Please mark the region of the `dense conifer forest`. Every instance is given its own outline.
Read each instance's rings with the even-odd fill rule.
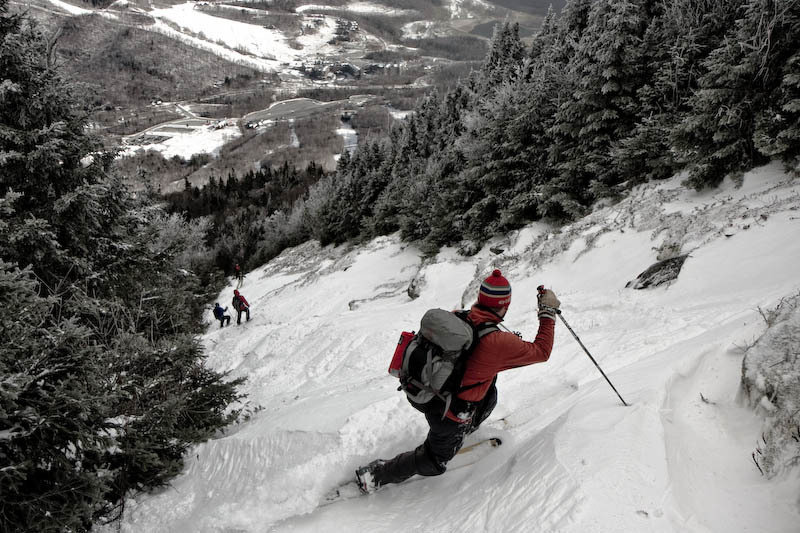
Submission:
[[[202,219],[211,222],[206,235],[209,256],[222,273],[233,274],[233,265],[238,264],[251,269],[264,263],[287,247],[299,244],[310,237],[310,232],[301,230],[292,232],[284,230],[289,224],[285,213],[292,213],[292,206],[307,194],[310,186],[318,182],[325,173],[322,168],[312,163],[303,171],[285,164],[276,169],[264,168],[246,173],[240,177],[231,172],[227,177],[218,179],[212,177],[207,185],[202,188],[188,186],[179,193],[167,194],[166,199],[171,212],[184,215],[191,219]],[[295,220],[291,226],[304,227]]]

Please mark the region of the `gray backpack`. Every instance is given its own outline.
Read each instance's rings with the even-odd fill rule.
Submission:
[[[459,393],[482,384],[478,383],[462,388],[461,383],[466,367],[466,362],[482,337],[499,329],[495,323],[487,323],[474,326],[467,318],[468,311],[449,312],[441,309],[431,309],[423,315],[418,334],[403,332],[390,368],[389,372],[400,379],[400,389],[404,390],[409,400],[414,404],[423,407],[437,397],[445,403],[445,415],[454,397]]]

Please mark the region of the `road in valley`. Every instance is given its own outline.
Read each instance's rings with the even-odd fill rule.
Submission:
[[[307,98],[297,98],[276,102],[266,109],[250,113],[242,117],[242,124],[247,125],[264,121],[271,121],[306,118],[320,112],[348,106],[360,106],[376,97],[372,95],[355,95],[346,100],[339,100],[327,102],[322,102]]]

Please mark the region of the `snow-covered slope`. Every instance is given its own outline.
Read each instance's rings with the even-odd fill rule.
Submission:
[[[154,28],[158,31],[176,26],[180,29],[180,34],[202,34],[202,40],[214,43],[223,43],[226,48],[263,60],[276,62],[271,70],[276,70],[279,64],[307,58],[326,53],[333,55],[334,47],[327,42],[334,36],[335,18],[323,17],[310,21],[319,23],[312,34],[298,37],[293,47],[284,33],[277,29],[269,29],[257,24],[239,22],[209,15],[198,10],[193,2],[166,7],[148,12],[157,22]],[[236,57],[230,57],[234,62]]]
[[[760,335],[766,326],[757,312],[800,290],[800,184],[771,165],[747,174],[741,187],[728,183],[714,192],[696,193],[679,187],[679,178],[638,188],[629,200],[603,209],[559,232],[538,223],[490,245],[505,249],[498,256],[487,249],[466,259],[448,250],[425,262],[417,249],[389,236],[360,247],[319,248],[314,242],[290,250],[245,278],[242,290],[254,309],[252,321],[222,329],[212,322],[204,339],[212,367],[246,377],[250,402],[264,407],[228,433],[193,449],[184,472],[164,491],[139,497],[127,506],[122,532],[271,531],[582,532],[797,532],[799,476],[764,480],[749,458],[760,434],[761,420],[737,400],[742,359],[741,347]],[[407,404],[386,369],[400,331],[416,329],[422,313],[430,307],[457,308],[472,302],[478,281],[494,267],[500,267],[513,285],[513,300],[506,325],[530,338],[536,333],[536,286],[544,283],[560,297],[564,316],[631,406],[624,407],[563,325],[558,323],[552,360],[499,375],[499,405],[477,436],[501,435],[505,444],[471,466],[385,488],[374,495],[317,507],[326,491],[351,477],[355,467],[377,457],[389,458],[422,442],[427,428],[423,418]],[[676,282],[644,291],[624,288],[668,246],[690,254]],[[413,280],[421,295],[412,301],[406,291]],[[232,286],[219,296],[221,305],[229,305]]]
[[[188,45],[211,53],[232,62],[265,72],[279,73],[284,81],[301,81],[304,77],[294,68],[302,64],[313,64],[318,61],[337,62],[360,58],[370,50],[400,47],[402,43],[388,43],[384,38],[361,29],[345,42],[335,40],[339,12],[386,17],[424,17],[423,13],[413,9],[396,8],[374,2],[354,1],[299,5],[293,12],[298,16],[297,23],[303,30],[281,27],[271,19],[266,25],[263,16],[292,16],[282,9],[263,9],[269,2],[257,4],[258,9],[216,2],[187,2],[163,5],[156,3],[143,4],[119,0],[104,8],[89,9],[60,0],[41,0],[44,5],[75,16],[95,14],[126,24],[133,24],[142,29],[162,34]],[[450,20],[418,20],[408,24],[405,33],[408,38],[418,37],[423,34],[460,35],[464,28],[453,28],[452,21],[464,19],[478,19],[497,22],[493,14],[496,9],[492,4],[481,0],[450,0],[443,5],[450,14]],[[235,20],[221,16],[215,10],[227,10],[238,15],[243,20]],[[125,22],[131,15],[146,15],[147,22]]]

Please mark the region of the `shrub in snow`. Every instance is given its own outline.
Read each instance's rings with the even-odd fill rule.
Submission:
[[[781,301],[776,309],[762,314],[769,328],[746,352],[743,363],[742,380],[743,390],[750,405],[766,415],[765,427],[753,457],[759,468],[767,477],[774,477],[800,464],[800,352],[797,347],[800,342],[800,294]]]

